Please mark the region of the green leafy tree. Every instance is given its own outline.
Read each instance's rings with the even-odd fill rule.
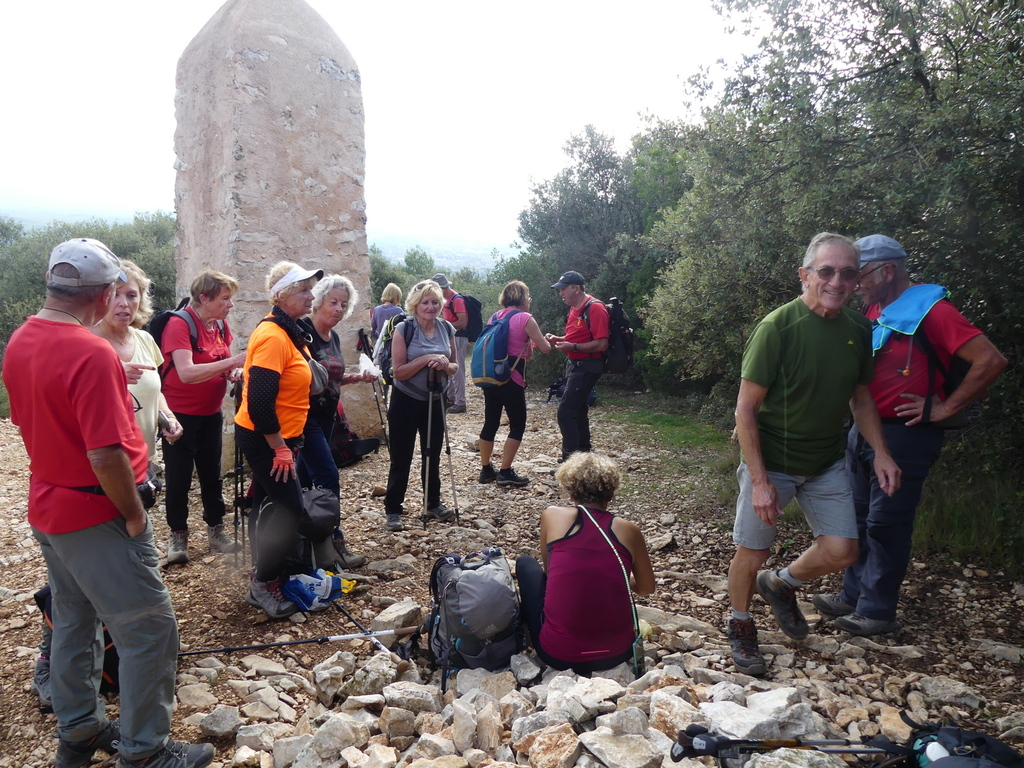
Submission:
[[[408,249],[404,257],[405,271],[410,275],[413,280],[420,280],[430,277],[437,272],[437,267],[433,258],[424,249],[419,246]]]
[[[384,289],[390,282],[399,286],[403,293],[403,300],[411,284],[411,278],[402,265],[392,262],[385,257],[379,246],[371,245],[369,249],[370,277],[370,306],[376,306]]]

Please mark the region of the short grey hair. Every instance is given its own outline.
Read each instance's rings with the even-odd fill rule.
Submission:
[[[116,282],[106,285],[71,286],[58,283],[49,279],[50,275],[65,278],[80,278],[79,270],[71,264],[65,263],[59,263],[49,270],[46,281],[46,291],[49,296],[62,299],[83,306],[96,301],[103,292],[112,285],[116,285]]]
[[[860,254],[860,248],[851,238],[830,232],[821,232],[813,237],[806,250],[802,265],[804,269],[812,268],[818,252],[824,246],[835,243],[847,248],[854,257],[854,266],[859,268]]]
[[[894,271],[895,277],[900,280],[909,278],[909,273],[907,269],[906,259],[900,258],[901,259],[882,260],[869,263],[874,267],[878,267],[887,265],[893,267]]]
[[[322,304],[327,294],[332,290],[339,289],[345,291],[348,296],[348,305],[343,319],[347,319],[351,315],[358,300],[358,293],[349,278],[338,274],[331,274],[324,277],[315,284],[312,289],[313,297],[312,310],[317,310]]]

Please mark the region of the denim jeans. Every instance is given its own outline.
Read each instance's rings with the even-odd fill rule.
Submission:
[[[847,467],[853,492],[860,546],[859,561],[846,569],[840,598],[845,602],[856,607],[857,613],[868,618],[893,621],[896,617],[899,592],[910,562],[913,527],[925,480],[941,451],[944,437],[941,429],[927,424],[910,427],[897,423],[884,423],[883,431],[890,453],[902,471],[901,486],[891,498],[882,492],[872,466],[874,451],[854,427],[850,432],[847,445]]]
[[[297,463],[300,482],[304,488],[319,486],[332,491],[335,496],[340,496],[340,488],[339,471],[330,450],[330,442],[335,420],[320,420],[309,416],[303,434],[304,444],[298,455]]]

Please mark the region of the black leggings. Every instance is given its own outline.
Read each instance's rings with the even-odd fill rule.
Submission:
[[[258,511],[263,500],[268,497],[274,502],[262,511],[257,522],[259,534],[256,538],[255,576],[258,581],[274,581],[284,575],[284,563],[286,556],[293,550],[303,506],[301,485],[296,477],[284,482],[274,479],[271,474],[274,457],[274,452],[263,435],[235,424],[235,438],[253,473],[253,515]]]
[[[516,564],[516,576],[520,593],[523,613],[526,621],[532,644],[540,660],[554,669],[562,670],[570,668],[578,674],[587,675],[595,671],[607,670],[632,659],[632,648],[620,655],[586,662],[570,662],[558,659],[545,652],[540,643],[540,636],[544,615],[544,601],[546,585],[546,576],[539,562],[533,557],[527,555],[518,557]]]
[[[385,510],[389,513],[402,513],[418,434],[420,440],[421,458],[421,481],[428,490],[427,509],[434,509],[441,504],[440,473],[440,460],[444,439],[444,396],[441,392],[428,401],[415,399],[394,388],[392,392],[388,413],[390,436],[390,466],[385,500]],[[428,437],[428,421],[431,431]],[[426,447],[429,440],[429,453]]]
[[[510,381],[502,386],[483,388],[485,404],[484,423],[478,438],[493,443],[500,424],[502,409],[509,415],[509,439],[521,441],[525,432],[527,417],[527,412],[524,387]]]

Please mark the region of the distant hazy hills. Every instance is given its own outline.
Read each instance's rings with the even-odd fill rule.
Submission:
[[[371,229],[368,233],[369,244],[378,246],[387,258],[400,262],[408,250],[418,246],[427,252],[438,265],[455,269],[469,267],[479,270],[489,270],[494,264],[493,250],[504,256],[514,255],[517,251],[511,247],[511,237],[506,241],[499,239],[489,242],[456,238],[422,237],[376,233]],[[35,208],[16,204],[0,199],[0,216],[10,217],[21,223],[27,230],[46,226],[55,221],[74,222],[101,219],[109,223],[132,220],[136,211],[59,208]]]

